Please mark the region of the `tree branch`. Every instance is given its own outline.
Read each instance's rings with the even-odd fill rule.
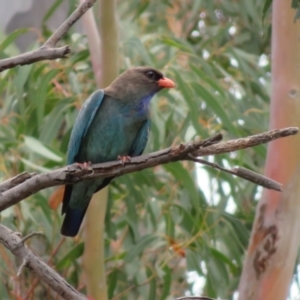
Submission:
[[[1,243],[16,256],[21,259],[22,263],[18,271],[17,275],[20,275],[24,267],[28,267],[32,271],[38,276],[38,278],[47,284],[63,298],[73,300],[82,300],[87,299],[69,284],[57,273],[38,257],[24,244],[22,239],[19,233],[14,232],[1,224],[0,225],[0,243]]]
[[[23,182],[30,178],[34,175],[36,175],[36,173],[33,173],[23,172],[5,181],[0,184],[0,193],[1,193]]]
[[[132,158],[130,162],[121,163],[118,161],[96,164],[87,169],[81,169],[75,164],[43,174],[29,174],[24,181],[4,191],[2,185],[0,185],[0,190],[3,191],[0,197],[0,211],[1,211],[19,202],[29,196],[45,188],[70,183],[74,183],[85,180],[101,177],[117,177],[129,173],[141,170],[159,165],[182,160],[191,160],[190,155],[197,157],[226,153],[255,146],[272,141],[279,138],[297,134],[299,129],[295,127],[291,127],[278,130],[273,130],[244,138],[232,140],[226,142],[218,143],[222,138],[220,134],[202,141],[188,143],[173,147],[168,148],[160,151]],[[5,181],[5,187],[9,186],[9,181]],[[263,184],[263,182],[255,182],[259,184]],[[234,174],[238,176],[238,172]]]
[[[212,163],[202,159],[200,159],[191,155],[188,156],[191,158],[191,161],[197,162],[211,167],[225,172],[239,177],[260,185],[269,189],[272,189],[278,191],[282,191],[282,189],[281,184],[275,181],[253,171],[246,169],[242,167],[235,167],[232,169],[227,169],[222,167],[215,163]]]
[[[96,1],[97,0],[86,0],[80,5],[78,7],[64,23],[57,29],[45,43],[43,46],[46,47],[51,47],[49,48],[55,47],[58,42],[66,33],[72,26],[75,22],[79,20],[84,13],[90,8],[93,6]]]
[[[89,8],[93,6],[96,0],[85,0],[71,15],[51,36],[39,49],[28,52],[20,55],[5,59],[0,60],[0,72],[14,67],[20,65],[24,65],[31,64],[38,61],[47,60],[51,60],[59,58],[65,58],[67,54],[71,52],[70,46],[55,47],[58,42],[67,32],[70,28]]]

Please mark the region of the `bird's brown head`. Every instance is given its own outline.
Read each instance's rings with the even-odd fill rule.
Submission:
[[[136,67],[128,70],[123,73],[115,79],[109,87],[105,89],[105,93],[119,99],[131,101],[136,100],[144,99],[145,97],[152,96],[161,90],[165,88],[171,88],[175,87],[175,83],[170,79],[164,76],[161,72],[150,67]]]

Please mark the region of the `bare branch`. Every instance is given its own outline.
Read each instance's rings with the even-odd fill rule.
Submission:
[[[25,53],[20,55],[5,59],[0,60],[0,72],[15,67],[19,65],[25,65],[44,60],[51,60],[59,58],[63,58],[72,51],[70,49],[67,45],[63,47],[57,48],[50,48],[40,47],[39,49]]]
[[[47,60],[51,60],[59,58],[65,58],[67,54],[71,53],[69,46],[55,47],[58,42],[67,32],[70,28],[89,8],[93,6],[96,0],[85,0],[72,14],[51,36],[45,43],[45,44],[38,49],[20,55],[5,59],[0,60],[0,72],[14,67],[20,65],[24,65],[31,64],[38,61]]]
[[[17,273],[17,277],[19,277],[21,274],[24,268],[24,266],[25,268],[28,262],[28,260],[27,256],[23,258],[23,261],[19,268]]]
[[[235,167],[232,169],[226,169],[215,163],[209,162],[205,160],[189,155],[191,159],[191,161],[197,162],[211,167],[242,178],[257,184],[261,186],[266,188],[271,189],[278,191],[282,191],[282,189],[281,184],[275,181],[253,171],[242,167]]]
[[[70,183],[74,183],[85,180],[89,180],[95,178],[115,177],[163,164],[183,160],[191,160],[189,155],[198,156],[204,156],[224,153],[247,148],[272,141],[276,139],[284,137],[298,133],[298,128],[293,127],[270,131],[256,135],[220,143],[222,136],[218,135],[203,141],[195,142],[190,143],[168,148],[163,150],[145,155],[131,158],[130,162],[124,162],[116,161],[92,165],[91,168],[82,170],[75,164],[56,170],[44,174],[34,175],[30,178],[16,186],[2,193],[0,197],[0,211],[17,203],[29,196],[45,188]]]
[[[34,173],[29,174],[28,172],[23,172],[1,183],[0,188],[0,193],[1,193],[23,182],[32,177],[32,176],[36,174]]]
[[[79,20],[84,13],[90,8],[93,6],[96,1],[97,0],[86,0],[79,6],[63,24],[59,27],[45,43],[43,46],[46,47],[51,47],[49,48],[55,47],[58,42],[66,33],[72,26],[75,22]]]
[[[21,238],[18,233],[14,232],[6,227],[0,224],[0,243],[1,243],[16,256],[20,258],[23,261],[17,273],[18,277],[21,273],[23,268],[27,267],[37,275],[39,279],[43,281],[47,284],[54,290],[64,299],[69,299],[82,300],[87,299],[70,285],[57,273],[53,270],[44,262],[38,257],[23,243]]]
[[[22,244],[27,240],[34,236],[39,235],[44,235],[44,233],[40,231],[35,231],[33,232],[32,232],[21,239],[21,242]]]
[[[276,130],[272,130],[259,134],[229,141],[222,143],[217,144],[213,146],[202,149],[199,151],[199,155],[194,155],[197,156],[214,155],[223,153],[230,152],[242,149],[256,146],[262,144],[284,137],[297,134],[299,130],[297,127],[287,127],[285,128]]]
[[[234,168],[233,169],[233,174],[237,176],[257,184],[263,187],[273,190],[282,192],[282,184],[265,176],[264,176],[253,171],[242,167],[236,167]]]

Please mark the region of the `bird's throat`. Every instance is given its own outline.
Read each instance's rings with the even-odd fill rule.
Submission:
[[[151,100],[154,95],[155,94],[151,94],[141,99],[138,103],[136,107],[136,110],[140,116],[141,115],[148,114],[149,109],[149,105]]]

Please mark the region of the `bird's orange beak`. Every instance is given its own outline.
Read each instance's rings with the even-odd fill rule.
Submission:
[[[173,88],[175,87],[175,83],[170,79],[165,77],[158,80],[158,85],[163,88]]]

